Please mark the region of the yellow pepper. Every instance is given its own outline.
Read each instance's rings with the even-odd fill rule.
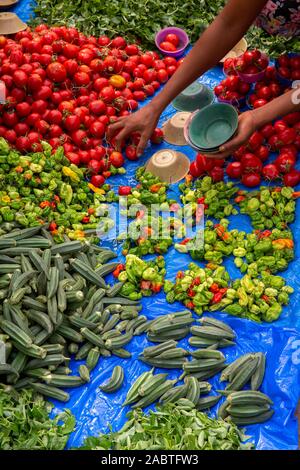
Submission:
[[[73,182],[77,182],[77,184],[80,180],[79,176],[72,170],[69,167],[63,166],[62,170],[64,175],[69,177]]]
[[[112,75],[109,80],[109,84],[115,88],[120,89],[124,88],[126,84],[126,82],[125,78],[120,75]]]
[[[290,248],[291,250],[294,246],[294,244],[293,240],[286,238],[288,239],[281,239],[273,240],[272,243],[274,247],[274,248],[279,249]]]
[[[10,203],[11,201],[10,197],[7,195],[8,196],[3,196],[1,199],[2,202],[6,203]]]
[[[102,195],[106,193],[105,192],[103,189],[99,188],[98,188],[92,184],[90,183],[88,183],[88,186],[94,193]]]

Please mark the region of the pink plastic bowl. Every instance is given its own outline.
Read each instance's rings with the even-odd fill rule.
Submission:
[[[260,81],[264,78],[265,73],[265,69],[260,72],[255,74],[246,74],[239,71],[238,72],[238,76],[244,81],[248,83],[254,83]],[[267,57],[267,55],[263,53],[262,52],[262,56]]]
[[[176,27],[168,27],[161,30],[156,34],[155,39],[155,43],[157,47],[161,52],[164,55],[177,58],[181,56],[184,52],[189,43],[189,38],[185,31],[183,29]],[[171,34],[169,33],[176,34],[179,39],[179,45],[177,50],[172,52],[164,51],[166,50],[161,49],[160,44],[160,43],[164,41],[167,34]]]

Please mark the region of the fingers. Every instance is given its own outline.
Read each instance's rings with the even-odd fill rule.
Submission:
[[[141,136],[139,143],[137,147],[137,156],[140,157],[143,153],[145,149],[148,142],[150,136],[148,132],[144,132]]]
[[[123,119],[125,118],[120,118],[115,122],[109,125],[107,129],[107,135],[108,139],[112,138],[118,131],[119,130],[124,127],[124,124]]]
[[[220,152],[213,154],[208,154],[202,153],[206,158],[211,159],[224,159],[231,155],[231,151]]]
[[[123,126],[123,129],[116,135],[115,139],[115,143],[118,151],[120,151],[122,144],[122,142],[126,140],[126,139],[130,134],[131,132],[132,131],[127,128]]]
[[[233,152],[243,144],[245,140],[244,136],[240,134],[237,135],[237,136],[232,139],[227,143],[226,143],[219,148],[220,152],[223,153],[229,154]]]

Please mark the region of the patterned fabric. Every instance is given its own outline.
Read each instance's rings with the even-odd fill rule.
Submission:
[[[300,0],[268,0],[264,8],[256,20],[255,25],[264,29],[270,34],[276,34],[291,37],[295,37],[300,35]]]

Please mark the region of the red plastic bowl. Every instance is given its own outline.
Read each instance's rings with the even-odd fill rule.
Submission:
[[[244,81],[248,83],[254,83],[258,81],[261,81],[264,77],[266,68],[258,73],[254,74],[246,74],[239,71],[238,72],[238,76]],[[262,53],[261,55],[264,57],[268,58],[266,54]]]
[[[157,47],[163,55],[167,55],[168,56],[177,58],[181,56],[183,54],[189,43],[189,38],[185,31],[183,29],[176,27],[168,27],[161,30],[156,34],[155,39],[155,43]],[[164,41],[167,34],[171,34],[169,33],[176,34],[179,39],[179,45],[177,50],[172,52],[163,50],[160,46],[160,43]]]

